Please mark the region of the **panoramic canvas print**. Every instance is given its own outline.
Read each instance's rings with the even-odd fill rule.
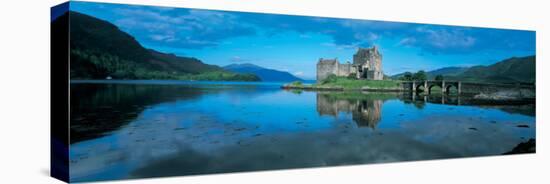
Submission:
[[[334,166],[533,153],[536,147],[535,31],[334,18],[116,4],[81,2],[70,2],[52,8],[52,96],[67,93],[62,101],[52,100],[52,169],[52,174],[65,173],[65,181],[75,182],[268,170]],[[60,116],[55,104],[63,106],[64,101],[70,105],[66,110],[69,116]],[[57,86],[54,75],[68,79]],[[67,65],[59,65],[68,58]]]

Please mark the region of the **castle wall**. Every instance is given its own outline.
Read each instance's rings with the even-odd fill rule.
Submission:
[[[381,56],[377,54],[371,54],[366,56],[362,59],[369,61],[365,63],[368,65],[366,66],[370,69],[368,70],[381,71]]]
[[[338,73],[338,65],[340,65],[336,62],[337,63],[325,63],[319,62],[317,65],[317,81],[321,81],[325,79],[330,75],[333,74],[337,75]]]
[[[352,72],[352,65],[350,64],[339,64],[338,71],[337,77],[338,76],[345,76],[345,77],[349,76]]]
[[[362,65],[366,63],[367,62],[361,54],[362,53],[357,53],[353,55],[353,64],[358,65]]]
[[[367,79],[378,80],[383,80],[383,73],[380,71],[368,70],[367,73]]]

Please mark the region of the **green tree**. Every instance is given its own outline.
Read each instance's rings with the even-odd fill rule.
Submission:
[[[421,70],[419,71],[413,75],[413,80],[426,80],[427,78],[427,76],[424,70]]]
[[[290,84],[293,86],[302,86],[303,85],[302,81],[295,81]]]
[[[405,72],[404,74],[400,79],[400,80],[409,81],[413,80],[413,77],[411,72]]]
[[[444,80],[444,79],[443,75],[437,75],[435,78],[436,81],[440,81]]]

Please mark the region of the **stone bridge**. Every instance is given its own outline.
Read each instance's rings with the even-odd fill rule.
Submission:
[[[432,88],[436,86],[441,88],[441,94],[449,94],[450,90],[455,88],[457,95],[468,94],[479,94],[481,93],[490,94],[501,91],[517,91],[521,93],[530,93],[535,94],[535,85],[527,83],[484,83],[472,82],[450,81],[444,81],[427,80],[423,81],[410,81],[402,82],[402,87],[405,91],[409,91],[414,93],[418,93],[426,91],[428,95],[432,93]]]

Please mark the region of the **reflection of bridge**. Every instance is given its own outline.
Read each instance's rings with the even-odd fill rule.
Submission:
[[[418,103],[416,102],[427,103],[439,104],[454,105],[461,105],[464,103],[460,96],[458,95],[454,96],[444,95],[421,95],[423,96],[416,95],[412,94],[414,95],[404,95],[402,99],[406,102],[411,102]]]
[[[530,92],[535,93],[535,85],[523,83],[509,84],[483,83],[472,82],[450,81],[441,80],[443,81],[424,80],[426,81],[410,81],[402,82],[402,87],[405,91],[409,91],[415,93],[419,93],[423,91],[427,91],[428,95],[432,93],[432,88],[436,86],[441,88],[441,94],[448,94],[452,88],[456,89],[457,94],[475,94],[484,93],[489,94],[501,91],[509,90],[513,90],[521,92],[526,91]]]

